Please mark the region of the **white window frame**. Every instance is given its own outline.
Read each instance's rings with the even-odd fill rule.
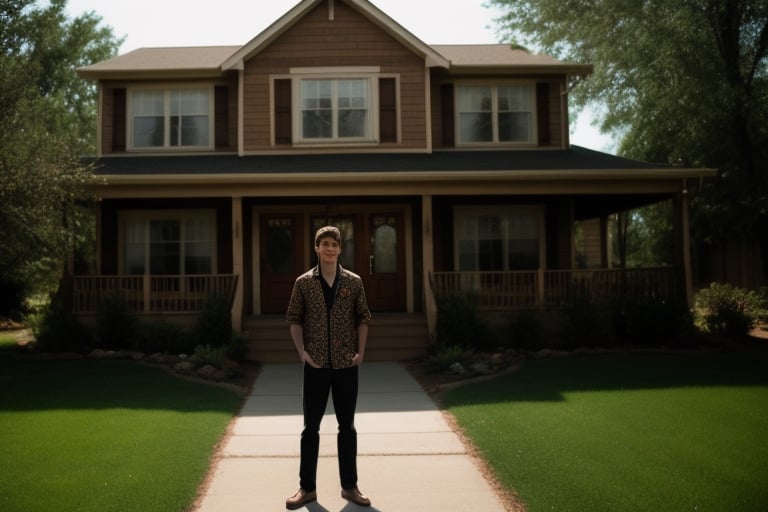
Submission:
[[[204,219],[210,222],[212,227],[212,235],[211,274],[218,274],[217,249],[218,245],[217,234],[216,213],[215,209],[201,209],[197,210],[151,210],[119,211],[118,216],[119,226],[118,269],[120,274],[127,274],[126,263],[127,229],[128,222],[138,221],[147,223],[154,221],[177,220],[184,225],[187,221]],[[197,274],[187,274],[185,267],[186,228],[182,227],[180,231],[180,259],[179,263],[180,275],[199,275]],[[149,232],[147,228],[144,246],[144,274],[150,274],[150,253]]]
[[[536,83],[531,81],[506,81],[502,82],[460,82],[456,84],[456,92],[454,99],[454,121],[456,146],[532,146],[538,144],[536,97]],[[529,136],[527,140],[517,141],[499,141],[499,89],[505,87],[525,87],[529,89],[530,102],[527,110],[519,110],[515,112],[526,112],[530,114]],[[492,120],[492,140],[486,141],[472,141],[466,142],[462,140],[461,107],[461,90],[468,88],[482,88],[491,88],[491,108],[490,112]]]
[[[215,108],[214,85],[207,83],[192,83],[183,85],[173,84],[158,84],[142,86],[130,87],[127,96],[127,131],[128,151],[141,152],[175,152],[209,150],[214,150],[215,138],[214,128],[215,124]],[[171,96],[174,91],[187,90],[195,90],[202,89],[207,91],[208,106],[207,111],[208,123],[208,145],[171,145]],[[163,146],[136,146],[134,139],[134,122],[135,118],[133,100],[134,93],[140,91],[161,91],[163,95]]]
[[[545,269],[545,207],[541,205],[511,206],[507,205],[463,205],[453,207],[454,241],[453,245],[454,259],[454,270],[468,272],[479,271],[478,251],[475,252],[474,269],[462,269],[460,243],[466,238],[462,238],[462,220],[469,217],[476,218],[485,215],[492,215],[505,216],[511,218],[515,216],[531,216],[535,218],[538,241],[538,269]],[[497,271],[520,270],[508,268],[509,256],[509,238],[504,238],[505,245],[503,253],[503,268]],[[477,236],[474,240],[477,249],[480,240]],[[537,269],[525,269],[529,270],[537,270]]]
[[[292,88],[292,137],[294,145],[307,146],[350,145],[373,145],[378,144],[379,136],[379,107],[378,80],[381,76],[379,67],[346,67],[344,68],[291,68],[290,73]],[[331,81],[332,87],[333,135],[327,138],[304,138],[303,133],[302,100],[302,83],[307,80]],[[344,80],[365,80],[368,104],[364,135],[359,137],[338,137],[338,115],[339,111],[337,89],[338,83]]]

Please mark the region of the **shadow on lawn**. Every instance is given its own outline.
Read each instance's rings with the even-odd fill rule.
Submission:
[[[46,360],[0,355],[0,411],[24,411],[70,409],[85,409],[92,410],[117,408],[171,410],[182,412],[223,412],[231,414],[241,398],[231,391],[200,383],[185,381],[171,375],[161,369],[127,361]]]
[[[448,401],[453,406],[468,404],[522,401],[562,401],[564,392],[577,391],[621,391],[689,387],[768,386],[768,345],[747,345],[721,351],[699,351],[671,353],[619,353],[584,355],[574,355],[526,361],[518,371],[501,377],[491,383],[485,382],[458,388],[451,392]]]

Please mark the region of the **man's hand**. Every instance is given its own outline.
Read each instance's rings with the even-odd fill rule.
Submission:
[[[364,359],[362,354],[358,353],[356,353],[352,359],[352,362],[354,366],[358,366],[362,364]]]
[[[301,360],[305,363],[314,368],[319,368],[319,365],[317,365],[308,353],[307,353],[306,350],[302,351],[302,355]]]

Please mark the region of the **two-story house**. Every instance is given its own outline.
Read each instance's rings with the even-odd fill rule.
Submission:
[[[504,45],[427,45],[367,0],[303,0],[254,39],[239,47],[143,48],[78,70],[81,77],[97,81],[99,93],[95,192],[98,196],[98,276],[75,277],[75,308],[81,315],[94,312],[100,296],[110,289],[124,289],[135,311],[150,314],[195,312],[207,292],[231,292],[233,325],[252,336],[252,357],[264,360],[294,356],[282,318],[295,277],[315,264],[311,238],[318,227],[333,223],[344,231],[342,264],[363,277],[375,321],[370,346],[375,358],[402,357],[422,351],[435,318],[435,291],[473,290],[487,309],[552,308],[562,301],[572,279],[612,284],[618,270],[609,267],[606,220],[610,214],[662,200],[673,200],[678,237],[675,267],[637,271],[629,278],[667,293],[691,294],[687,209],[688,193],[707,171],[651,165],[569,145],[568,88],[591,72],[591,65],[565,63]],[[581,223],[594,241],[591,269],[576,268],[574,225]],[[421,337],[404,334],[405,324],[420,328]]]

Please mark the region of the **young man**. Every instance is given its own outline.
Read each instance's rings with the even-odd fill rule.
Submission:
[[[338,261],[341,250],[341,233],[336,227],[326,226],[318,230],[315,237],[315,249],[319,264],[296,279],[285,318],[290,325],[290,334],[303,364],[303,404],[304,428],[301,437],[300,488],[295,495],[286,500],[286,507],[291,511],[317,500],[316,479],[319,448],[319,431],[329,395],[332,394],[338,426],[337,446],[342,498],[361,506],[370,506],[370,500],[360,492],[357,486],[357,438],[354,421],[358,391],[358,368],[363,362],[368,330],[368,323],[371,317],[361,278],[357,275],[342,268]]]

